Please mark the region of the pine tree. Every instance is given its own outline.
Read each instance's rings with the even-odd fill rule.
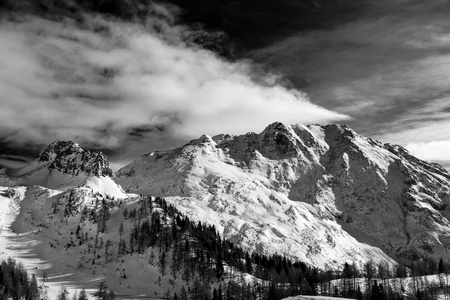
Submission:
[[[252,274],[252,262],[250,256],[248,252],[246,252],[245,259],[245,268],[247,273]]]
[[[159,268],[159,272],[163,275],[165,275],[166,266],[165,251],[163,251],[160,247],[159,261],[159,265],[158,263]]]
[[[119,227],[119,236],[122,237],[124,231],[124,227],[123,222],[122,220]]]
[[[278,299],[278,297],[276,287],[274,283],[271,283],[269,290],[268,299],[272,299],[274,300]]]
[[[113,241],[109,239],[108,239],[105,244],[105,261],[107,264],[110,260],[110,254],[109,250],[112,245],[113,245]]]
[[[177,274],[179,266],[179,264],[177,260],[178,255],[177,252],[178,252],[177,250],[176,243],[174,243],[174,247],[173,247],[171,263],[170,274],[175,278],[173,279],[177,279]]]
[[[47,272],[44,270],[42,277],[42,283],[41,287],[44,287],[45,283],[47,279]]]
[[[149,264],[153,265],[154,263],[155,255],[153,250],[152,249],[149,257]]]
[[[163,299],[166,300],[171,300],[171,293],[169,289],[168,289],[163,296]]]
[[[355,298],[359,300],[362,300],[363,298],[363,294],[362,294],[360,286],[358,285],[355,295]]]
[[[63,286],[62,286],[58,294],[56,299],[59,300],[69,300],[69,296],[68,298],[69,293],[65,287]]]
[[[105,281],[101,281],[98,286],[98,290],[94,293],[94,296],[96,296],[98,300],[104,300],[108,298],[108,289],[107,285]]]
[[[38,299],[39,295],[39,291],[37,281],[34,273],[33,272],[31,279],[29,290],[29,295],[30,299]]]
[[[373,261],[369,261],[364,264],[364,269],[367,281],[367,285],[366,285],[369,290],[371,286],[371,280],[374,278],[375,274],[375,269],[373,263]]]
[[[188,300],[188,298],[186,290],[184,285],[183,285],[180,292],[180,300]]]
[[[118,255],[119,257],[125,255],[127,253],[127,249],[126,242],[123,238],[120,238],[118,246]]]
[[[221,287],[221,285],[219,285],[218,294],[218,300],[223,300],[223,295]]]
[[[447,273],[447,267],[444,262],[442,258],[440,258],[438,265],[438,272],[441,273]]]
[[[218,247],[216,259],[216,276],[218,279],[223,275],[224,271],[223,263],[222,258],[222,249],[221,244],[219,241],[218,246]],[[220,237],[219,240],[220,241]]]
[[[84,288],[80,293],[78,297],[78,300],[88,300],[87,294]]]
[[[383,287],[380,283],[379,285],[375,279],[373,286],[372,285],[371,296],[370,300],[382,300],[386,297],[384,297],[384,292]]]

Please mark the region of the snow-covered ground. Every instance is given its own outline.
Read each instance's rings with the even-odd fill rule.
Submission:
[[[55,299],[63,285],[71,295],[85,288],[88,293],[93,293],[97,284],[104,279],[101,275],[87,276],[71,270],[66,267],[75,264],[79,257],[66,255],[54,256],[48,245],[48,240],[60,240],[62,237],[58,231],[54,230],[54,236],[48,236],[48,230],[44,240],[40,233],[43,228],[39,226],[39,222],[50,208],[48,199],[59,196],[64,192],[35,186],[31,187],[0,187],[0,260],[12,258],[23,265],[30,275],[34,273],[38,279],[41,291],[51,299]],[[109,192],[108,185],[95,186],[96,181],[91,181],[89,187],[97,191],[99,190]],[[47,258],[52,257],[52,262]],[[112,189],[114,193],[117,189]],[[44,284],[44,275],[46,279]]]
[[[76,290],[81,290],[82,286],[78,286],[72,280],[66,281],[71,274],[55,274],[48,277],[44,287],[42,287],[44,272],[47,272],[52,266],[51,262],[42,259],[43,255],[35,250],[40,241],[34,239],[34,231],[19,233],[15,233],[12,228],[13,223],[17,218],[20,212],[20,202],[24,200],[27,187],[20,187],[12,189],[5,187],[0,187],[0,226],[1,230],[0,237],[0,259],[5,260],[11,257],[23,265],[30,275],[34,273],[38,280],[41,287],[41,292],[45,292],[50,299],[55,299],[62,285],[66,286],[69,292],[73,293]],[[9,197],[4,196],[8,189],[16,192],[15,196]]]
[[[71,295],[85,288],[91,299],[100,281],[106,281],[108,286],[115,292],[118,298],[127,299],[147,299],[152,297],[161,298],[168,290],[179,293],[183,284],[180,280],[173,280],[168,271],[163,277],[159,272],[159,268],[156,262],[149,263],[151,255],[158,255],[157,251],[152,254],[155,249],[150,249],[142,254],[128,255],[120,259],[116,258],[117,245],[113,244],[111,252],[114,254],[111,262],[104,264],[105,256],[104,248],[97,249],[98,257],[98,263],[91,263],[95,253],[86,254],[87,242],[79,246],[73,234],[79,224],[84,224],[82,228],[83,234],[88,233],[90,238],[96,236],[91,234],[96,231],[96,225],[89,222],[80,223],[80,213],[74,216],[64,217],[61,210],[53,214],[52,209],[58,203],[65,201],[68,191],[64,192],[45,188],[38,186],[30,187],[0,187],[0,259],[12,258],[21,263],[30,274],[34,273],[41,286],[45,271],[47,277],[44,290],[49,299],[54,300],[64,285]],[[123,208],[116,207],[111,210],[107,233],[99,235],[106,245],[107,240],[117,241],[120,222],[123,218]],[[96,202],[93,197],[104,197],[97,194],[98,189],[85,195],[86,187],[80,187],[78,191],[86,203]],[[135,194],[130,194],[128,198],[124,199],[125,205],[129,210],[140,207]],[[130,221],[125,224],[125,232],[129,232],[133,223]],[[74,240],[76,246],[65,247]],[[126,279],[122,276],[126,274]]]
[[[50,299],[54,299],[60,290],[61,286],[65,286],[71,294],[84,288],[92,295],[98,283],[106,279],[108,283],[116,292],[120,290],[119,297],[125,299],[147,298],[152,296],[160,297],[169,289],[178,292],[182,285],[181,281],[171,282],[171,275],[161,276],[161,282],[157,281],[160,275],[156,264],[149,264],[151,249],[142,254],[129,255],[113,264],[102,264],[98,266],[89,266],[89,259],[83,260],[82,248],[74,248],[70,250],[59,250],[49,246],[50,243],[57,243],[62,245],[68,241],[69,231],[76,227],[79,222],[75,217],[70,217],[62,224],[63,218],[53,218],[54,226],[46,228],[39,226],[39,221],[45,219],[55,199],[62,198],[64,192],[35,186],[11,188],[0,187],[0,259],[14,258],[23,264],[30,274],[34,272],[42,283],[43,273],[47,271],[46,292]],[[407,292],[422,284],[449,280],[440,275],[431,275],[418,278],[390,279],[387,283],[398,288],[402,285]],[[102,237],[106,240],[116,235],[122,213],[122,208],[114,208],[109,223],[109,232]],[[228,276],[233,276],[235,282],[250,283],[262,283],[251,275],[233,272],[225,265]],[[299,296],[286,299],[316,300],[332,300],[332,297],[321,297]],[[130,209],[138,208],[138,202],[136,198],[129,197],[125,205]],[[364,291],[366,280],[357,278],[357,283]],[[82,261],[87,265],[82,268],[74,268]],[[330,283],[339,287],[341,281],[335,280]],[[127,273],[127,280],[120,279],[123,273]],[[125,231],[129,231],[131,224],[126,225]],[[83,228],[88,232],[90,228]]]
[[[203,136],[181,147],[167,151],[158,151],[145,155],[118,171],[117,180],[125,190],[163,197],[192,219],[215,225],[221,235],[249,250],[267,254],[278,253],[323,268],[340,268],[344,262],[360,264],[369,261],[396,264],[390,257],[408,257],[412,254],[436,259],[447,256],[446,243],[450,242],[450,220],[447,202],[450,197],[450,175],[439,166],[414,158],[403,148],[363,137],[344,125],[307,126],[273,123],[259,134]]]
[[[323,296],[308,296],[300,295],[298,296],[289,297],[282,299],[285,300],[339,300],[355,300],[353,299],[346,298],[342,298]]]
[[[333,218],[342,214],[335,202],[339,201],[334,184],[335,180],[320,164],[320,157],[326,153],[329,146],[323,141],[314,137],[324,133],[316,128],[315,133],[304,127],[296,131],[290,126],[283,127],[288,133],[285,139],[292,139],[291,149],[277,149],[279,145],[270,140],[279,130],[269,127],[261,135],[252,134],[236,137],[218,136],[214,137],[204,136],[172,151],[161,151],[145,155],[118,172],[118,182],[127,190],[153,195],[160,195],[192,219],[213,224],[224,237],[251,251],[267,254],[276,253],[320,267],[340,267],[344,261],[362,263],[371,259],[376,263],[383,262],[393,265],[394,261],[378,247],[380,243],[368,243],[364,234],[356,231],[349,233]],[[308,136],[303,141],[298,134]],[[390,162],[384,160],[383,167]],[[317,146],[307,148],[311,143]]]

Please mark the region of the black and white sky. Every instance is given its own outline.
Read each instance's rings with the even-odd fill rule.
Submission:
[[[351,18],[333,18],[332,12],[326,15],[333,20],[323,25],[299,29],[289,28],[267,41],[240,48],[238,55],[231,60],[190,42],[200,30],[181,23],[178,16],[182,11],[175,6],[151,3],[145,22],[127,21],[110,16],[85,12],[74,18],[60,15],[56,18],[34,14],[6,11],[1,14],[0,31],[0,161],[16,156],[32,157],[55,139],[74,140],[83,147],[104,150],[115,169],[147,152],[179,146],[204,134],[260,132],[271,122],[300,123],[345,123],[361,134],[387,142],[403,145],[418,157],[450,166],[450,3],[442,0],[416,1],[411,0],[367,1],[370,5],[351,13]]]

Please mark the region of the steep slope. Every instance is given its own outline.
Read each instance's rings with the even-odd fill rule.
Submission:
[[[127,190],[163,196],[193,218],[213,224],[228,238],[257,251],[267,253],[277,252],[320,266],[341,264],[343,260],[352,261],[390,261],[384,252],[396,259],[413,260],[422,256],[438,258],[446,255],[450,234],[447,205],[450,199],[450,176],[442,167],[414,158],[402,147],[382,143],[359,135],[346,126],[334,125],[289,126],[279,123],[269,125],[261,134],[250,133],[240,136],[220,135],[213,137],[204,136],[172,151],[160,151],[145,155],[118,172],[118,182]]]
[[[113,176],[112,170],[109,168],[109,164],[105,155],[100,152],[91,152],[88,150],[83,150],[75,143],[71,141],[61,141],[57,140],[51,144],[41,153],[37,159],[38,162],[46,163],[48,168],[57,170],[69,175],[79,175],[80,173],[84,173],[88,175],[103,176]]]
[[[128,198],[122,188],[115,183],[113,179],[114,175],[112,171],[109,167],[109,163],[105,155],[100,152],[93,152],[81,149],[78,144],[70,141],[61,141],[57,140],[51,144],[40,154],[38,158],[29,164],[21,168],[7,172],[7,176],[0,177],[0,185],[7,186],[14,186],[18,185],[29,186],[38,185],[46,188],[65,191],[69,189],[81,187],[87,187],[94,193],[99,193],[115,198]]]
[[[131,298],[147,293],[161,297],[169,285],[169,276],[160,273],[157,266],[149,263],[149,256],[153,249],[148,249],[148,253],[122,256],[117,254],[118,243],[120,239],[119,228],[122,221],[128,241],[128,233],[132,231],[134,220],[123,218],[124,207],[131,211],[140,207],[137,199],[128,199],[124,201],[113,201],[101,195],[91,193],[88,188],[73,189],[63,192],[37,186],[7,188],[0,187],[0,204],[5,210],[0,213],[2,231],[0,235],[0,259],[15,258],[37,276],[41,285],[44,270],[46,272],[45,291],[51,299],[55,299],[63,284],[72,294],[84,288],[91,294],[89,299],[96,299],[92,295],[102,280],[117,293],[125,294]],[[181,282],[177,281],[170,288],[179,290]],[[159,276],[163,283],[156,283]],[[102,215],[106,218],[102,223]]]
[[[171,290],[179,291],[182,285],[182,281],[160,271],[160,267],[149,262],[149,257],[161,251],[155,247],[146,249],[134,254],[131,247],[128,247],[129,236],[138,220],[133,220],[138,209],[140,223],[141,219],[155,219],[153,214],[160,208],[155,208],[144,216],[141,212],[138,198],[126,194],[112,179],[113,175],[106,158],[102,153],[85,151],[73,142],[56,141],[47,147],[35,161],[22,168],[10,171],[2,170],[0,185],[0,203],[3,210],[0,214],[0,259],[14,258],[35,274],[40,282],[42,295],[46,294],[54,300],[62,285],[66,286],[72,295],[83,288],[92,294],[101,280],[125,298],[153,296],[160,297],[167,291],[170,283]],[[121,242],[123,253],[118,253],[118,247]],[[126,210],[130,211],[133,219],[127,217]],[[126,234],[126,243],[121,234]],[[44,271],[47,278],[43,283]]]

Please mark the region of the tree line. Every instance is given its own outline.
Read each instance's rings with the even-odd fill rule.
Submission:
[[[137,205],[125,205],[120,202],[105,198],[97,201],[89,208],[85,206],[81,210],[80,224],[74,233],[79,243],[72,242],[65,247],[75,247],[85,245],[85,253],[91,254],[91,265],[113,263],[136,254],[148,253],[148,264],[157,267],[160,276],[170,275],[171,282],[182,282],[181,289],[168,289],[161,299],[208,299],[217,300],[242,299],[275,300],[294,295],[325,295],[345,298],[387,300],[402,298],[405,293],[409,291],[409,296],[421,300],[436,299],[438,293],[448,295],[448,282],[446,274],[450,269],[446,260],[442,259],[437,262],[431,259],[416,260],[408,265],[400,264],[394,267],[383,263],[375,264],[370,261],[360,265],[344,262],[341,269],[320,269],[299,261],[294,261],[279,254],[267,255],[246,251],[241,247],[221,237],[215,226],[200,222],[195,222],[168,203],[162,197],[140,197]],[[9,260],[1,264],[0,280],[1,294],[14,299],[35,299],[37,283],[34,275],[28,276],[21,265]],[[115,299],[115,293],[103,281],[96,294],[96,299]],[[96,224],[97,232],[94,239],[88,237],[87,232],[83,233],[83,222],[91,222]],[[437,284],[419,277],[430,274],[440,274]],[[71,201],[67,201],[71,209],[64,208],[65,218],[73,216],[72,212],[77,210]],[[70,299],[66,290],[62,287],[57,299],[62,300]],[[83,291],[77,295],[73,295],[72,300],[85,300],[86,293]],[[105,241],[102,238],[113,230],[118,232]],[[114,227],[108,222],[113,214],[117,223]],[[128,274],[124,273],[121,278],[126,279]],[[409,281],[404,278],[414,276]],[[113,212],[113,208],[120,209]]]
[[[22,299],[31,300],[38,299],[39,293],[37,281],[35,275],[33,274],[29,276],[23,265],[10,258],[2,261],[0,267],[0,299],[12,299],[17,300]]]

